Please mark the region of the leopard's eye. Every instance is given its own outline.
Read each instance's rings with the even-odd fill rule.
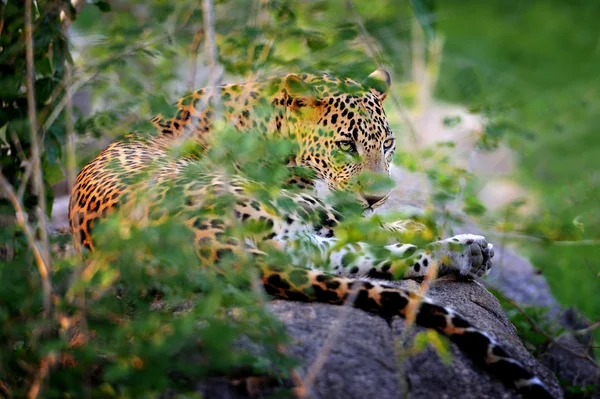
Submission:
[[[385,151],[386,151],[393,147],[395,140],[392,138],[388,138],[390,139],[385,140],[383,144],[383,147]]]
[[[355,146],[353,142],[351,141],[338,141],[337,144],[339,148],[343,151],[347,152],[351,152],[355,151]]]

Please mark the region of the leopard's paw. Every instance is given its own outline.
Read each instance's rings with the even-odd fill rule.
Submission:
[[[436,251],[441,258],[444,267],[453,269],[457,271],[462,275],[471,275],[480,277],[488,273],[492,266],[492,259],[494,255],[494,251],[493,244],[488,243],[484,236],[469,234],[462,234],[437,242],[441,247]]]

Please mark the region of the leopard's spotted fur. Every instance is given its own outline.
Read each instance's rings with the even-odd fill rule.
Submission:
[[[367,244],[336,246],[335,228],[340,218],[336,210],[311,193],[283,190],[279,196],[292,201],[298,206],[292,211],[280,209],[276,204],[257,200],[249,187],[258,183],[236,178],[228,179],[219,173],[188,176],[183,172],[196,161],[191,157],[171,158],[169,150],[182,137],[191,137],[207,149],[215,138],[211,134],[217,113],[221,111],[225,120],[241,132],[253,130],[268,136],[289,138],[297,145],[295,155],[288,164],[306,166],[314,172],[314,180],[298,179],[299,185],[310,185],[319,179],[335,190],[346,188],[355,176],[364,171],[387,174],[395,143],[382,106],[390,80],[388,73],[379,69],[363,84],[330,76],[296,75],[239,85],[221,86],[218,92],[220,106],[215,109],[216,96],[206,90],[199,90],[179,100],[175,117],[156,116],[152,121],[160,132],[155,138],[142,138],[133,134],[111,145],[80,171],[71,197],[70,216],[72,231],[86,249],[94,250],[92,231],[93,224],[117,206],[134,220],[140,208],[133,195],[139,191],[152,191],[150,205],[142,210],[140,218],[161,219],[162,213],[151,205],[172,194],[180,197],[182,206],[179,212],[195,235],[195,246],[201,265],[214,263],[231,252],[243,249],[260,255],[264,244],[273,244],[292,253],[293,265],[277,266],[257,260],[265,290],[276,297],[305,301],[318,301],[341,305],[352,294],[356,294],[354,306],[389,317],[398,316],[405,317],[411,308],[417,308],[416,323],[445,334],[476,359],[482,360],[505,380],[510,380],[525,397],[551,397],[541,381],[510,356],[486,333],[476,328],[452,310],[435,304],[410,291],[364,277],[391,279],[397,266],[393,259],[417,259],[408,270],[407,277],[423,277],[436,259],[443,260],[441,272],[456,271],[481,275],[490,269],[493,249],[482,236],[462,235],[436,243],[433,250],[414,253],[416,247],[406,244],[386,245],[375,257]],[[265,234],[246,238],[243,243],[227,233],[235,221],[259,220],[269,228]],[[225,196],[235,199],[234,221],[215,210],[212,201]],[[385,201],[387,193],[358,191],[364,206],[373,207]],[[317,251],[319,262],[308,264],[299,242],[307,242]],[[145,180],[138,177],[152,168],[152,175]],[[313,267],[332,267],[332,274]],[[459,244],[459,250],[449,244]]]

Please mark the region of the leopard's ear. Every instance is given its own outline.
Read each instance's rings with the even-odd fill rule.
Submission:
[[[386,70],[382,69],[378,69],[371,73],[365,80],[362,84],[364,88],[369,90],[372,92],[382,101],[386,98],[388,92],[391,85],[391,78],[389,74]]]
[[[288,74],[284,80],[284,85],[288,98],[287,105],[295,108],[299,108],[307,106],[313,106],[317,104],[317,94],[312,85],[306,82],[299,76],[295,74]]]

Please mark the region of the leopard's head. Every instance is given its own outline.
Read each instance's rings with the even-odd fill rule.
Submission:
[[[390,164],[395,148],[395,137],[390,127],[382,105],[391,84],[390,76],[385,70],[379,69],[374,72],[361,84],[349,79],[339,79],[326,75],[319,76],[307,75],[288,75],[285,80],[288,96],[286,100],[288,112],[288,129],[299,142],[299,150],[296,156],[296,162],[311,169],[316,173],[316,177],[333,190],[347,189],[357,176],[364,171],[388,175]],[[359,199],[368,207],[380,206],[386,199],[390,191],[368,192],[358,187]]]

